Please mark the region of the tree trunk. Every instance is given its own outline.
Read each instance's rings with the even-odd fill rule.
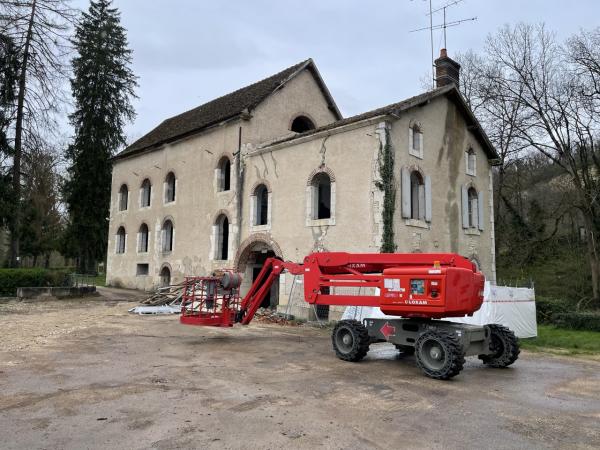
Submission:
[[[586,232],[586,239],[588,251],[588,255],[591,271],[592,291],[593,299],[596,304],[600,304],[600,256],[598,250],[596,239],[595,230],[593,224],[592,218],[588,215],[584,213],[584,225]]]
[[[28,25],[19,77],[18,87],[17,106],[15,126],[14,153],[12,175],[13,193],[15,201],[15,206],[12,219],[10,223],[11,240],[10,245],[10,267],[18,267],[19,263],[20,226],[21,224],[20,210],[21,192],[21,167],[22,145],[24,107],[26,88],[26,80],[29,54],[33,30],[33,25],[35,18],[36,6],[37,0],[33,0],[31,13]]]

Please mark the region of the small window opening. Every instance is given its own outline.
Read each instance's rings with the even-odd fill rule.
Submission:
[[[148,250],[148,244],[149,232],[148,227],[144,222],[140,227],[139,231],[138,244],[138,252],[141,253],[146,253]]]
[[[313,214],[313,219],[324,219],[331,218],[331,180],[328,174],[324,172],[319,172],[313,179],[312,183],[314,191]]]
[[[175,201],[176,178],[173,172],[169,172],[165,180],[165,185],[166,183],[165,190],[165,203],[167,203]]]
[[[162,252],[171,252],[173,249],[173,231],[174,229],[171,220],[167,220],[163,225],[162,232]]]
[[[229,191],[231,187],[230,188],[231,182],[231,163],[228,157],[224,157],[219,161],[218,168],[218,191]]]
[[[160,275],[160,282],[161,286],[166,287],[164,286],[169,286],[171,282],[171,272],[169,268],[164,266],[161,270]]]
[[[142,183],[141,190],[141,207],[148,207],[150,206],[151,198],[151,184],[149,179],[145,179]]]
[[[417,171],[413,171],[410,176],[411,192],[411,219],[420,220],[425,220],[425,187],[422,175]]]
[[[119,211],[123,211],[127,210],[128,206],[128,189],[127,185],[123,184],[120,189],[119,192]]]
[[[122,226],[118,228],[118,229],[116,237],[116,253],[121,254],[125,253],[126,235],[125,228]]]
[[[229,231],[229,221],[226,215],[222,214],[217,219],[216,223],[217,227],[216,232],[217,232],[216,241],[216,254],[215,256],[217,260],[228,260]]]
[[[149,273],[149,264],[145,263],[140,263],[142,264],[137,264],[136,269],[136,276],[147,276]]]
[[[291,131],[298,133],[302,133],[310,130],[315,129],[315,125],[308,117],[304,116],[297,116],[293,121],[291,127]]]
[[[414,125],[411,127],[412,139],[412,150],[415,152],[419,152],[421,151],[422,137],[422,133],[420,128],[418,125]]]
[[[266,225],[268,222],[268,191],[267,187],[263,183],[255,189],[256,206],[256,210],[255,225]]]
[[[467,153],[467,173],[471,175],[475,175],[476,165],[476,156],[475,151],[471,148],[470,148]]]
[[[478,225],[478,195],[476,190],[472,186],[468,190],[468,210],[469,228],[476,228]]]

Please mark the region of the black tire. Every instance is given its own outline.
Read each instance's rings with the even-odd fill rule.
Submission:
[[[415,352],[415,347],[413,346],[406,345],[394,344],[397,350],[403,354],[403,355],[408,356],[413,355]]]
[[[443,330],[429,330],[420,335],[416,342],[415,347],[416,363],[427,376],[436,379],[447,380],[459,374],[463,367],[465,361],[464,352],[460,341],[456,334]]]
[[[520,351],[518,338],[515,335],[508,327],[497,324],[486,325],[490,332],[490,349],[493,353],[489,355],[479,355],[478,357],[488,366],[496,368],[504,368],[514,363],[518,358]]]
[[[366,327],[356,320],[344,320],[337,322],[332,333],[332,344],[337,357],[346,361],[357,362],[364,358],[369,350],[370,342],[370,338]]]

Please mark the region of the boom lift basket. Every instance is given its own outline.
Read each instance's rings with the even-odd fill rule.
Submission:
[[[240,309],[239,287],[241,283],[241,275],[231,272],[226,272],[220,277],[185,277],[184,291],[182,299],[180,322],[184,324],[193,325],[225,327],[231,327],[235,322],[236,315]]]

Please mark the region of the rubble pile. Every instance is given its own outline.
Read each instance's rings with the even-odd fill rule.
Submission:
[[[271,309],[265,308],[259,308],[256,312],[254,317],[256,321],[266,323],[271,323],[283,325],[298,325],[293,316],[284,314]]]

